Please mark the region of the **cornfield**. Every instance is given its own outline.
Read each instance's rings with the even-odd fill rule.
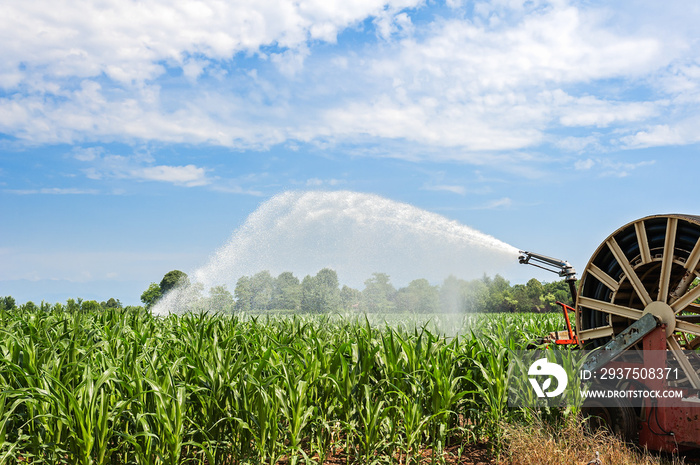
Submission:
[[[86,312],[51,309],[0,311],[0,463],[45,464],[164,464],[323,463],[332,455],[350,463],[416,463],[427,450],[433,463],[443,462],[447,448],[484,440],[496,441],[503,421],[522,413],[507,408],[506,376],[508,351],[524,348],[528,341],[560,327],[558,315],[503,315],[471,317],[470,329],[457,337],[445,337],[423,325],[397,324],[372,324],[364,317],[346,318],[335,316],[244,317],[195,314],[157,318],[137,307]]]

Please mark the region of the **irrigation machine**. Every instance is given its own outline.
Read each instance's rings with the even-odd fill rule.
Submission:
[[[535,265],[556,272],[569,283],[574,307],[558,302],[563,310],[567,326],[566,330],[550,335],[549,343],[591,350],[584,366],[590,372],[637,373],[637,376],[620,376],[616,389],[658,392],[676,391],[676,397],[648,397],[634,404],[623,397],[605,402],[588,399],[586,409],[624,438],[651,450],[679,452],[700,448],[700,304],[700,216],[670,214],[645,217],[621,227],[601,243],[584,269],[577,284],[574,268],[567,262],[531,252],[521,252],[520,263]],[[573,329],[569,313],[576,315]]]

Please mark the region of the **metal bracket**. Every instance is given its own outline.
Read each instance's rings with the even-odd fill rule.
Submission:
[[[628,327],[605,345],[591,354],[583,366],[584,370],[594,371],[602,367],[617,357],[630,347],[638,342],[657,327],[658,323],[653,314],[649,313],[643,316]]]

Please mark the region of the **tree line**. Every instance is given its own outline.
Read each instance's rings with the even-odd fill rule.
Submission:
[[[125,308],[119,299],[111,298],[106,301],[99,302],[95,300],[85,300],[81,298],[74,299],[70,297],[65,304],[59,303],[52,304],[42,301],[39,305],[32,301],[28,301],[22,304],[18,304],[12,296],[0,297],[0,310],[10,310],[19,309],[31,311],[51,311],[51,310],[75,312],[79,311],[90,312],[99,310],[112,308],[119,309]],[[125,307],[129,309],[134,307]]]
[[[313,276],[307,275],[301,281],[291,271],[284,272],[275,277],[268,271],[262,271],[253,275],[239,277],[232,294],[225,285],[211,287],[208,297],[204,297],[201,289],[195,289],[195,294],[202,294],[193,300],[193,308],[224,313],[280,311],[310,313],[325,313],[339,311],[365,313],[380,313],[405,312],[409,313],[520,312],[547,312],[558,310],[556,300],[571,304],[568,286],[563,280],[545,284],[533,278],[525,284],[512,284],[499,274],[492,278],[486,275],[479,279],[465,280],[450,276],[439,285],[432,285],[427,279],[417,279],[398,289],[391,283],[389,275],[377,272],[365,281],[363,289],[356,289],[346,285],[340,285],[336,271],[326,267]],[[196,286],[190,283],[186,274],[178,270],[173,270],[165,275],[160,284],[152,283],[140,298],[147,308],[153,305],[169,290],[181,286],[187,287]]]
[[[431,285],[427,279],[417,279],[398,289],[392,284],[388,274],[376,272],[365,281],[362,290],[340,284],[336,271],[325,267],[313,276],[307,275],[301,281],[291,272],[284,272],[275,277],[268,271],[262,271],[253,275],[240,277],[232,293],[225,285],[211,287],[206,297],[200,284],[192,284],[184,272],[177,270],[169,271],[159,283],[151,283],[141,296],[141,300],[147,309],[154,305],[166,293],[179,286],[189,287],[197,297],[193,300],[192,309],[224,313],[250,312],[255,313],[269,312],[330,313],[339,311],[363,313],[449,313],[544,312],[559,311],[556,300],[572,305],[566,281],[543,283],[533,278],[526,283],[513,285],[500,275],[492,277],[485,275],[478,279],[465,280],[450,276],[438,285]],[[0,309],[52,310],[89,311],[110,308],[123,308],[122,303],[113,297],[101,303],[94,300],[68,299],[66,304],[35,303],[31,301],[18,305],[13,296],[0,297]]]

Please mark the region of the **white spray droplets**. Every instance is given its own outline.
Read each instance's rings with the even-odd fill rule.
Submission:
[[[373,272],[387,273],[396,287],[403,286],[414,279],[425,278],[434,283],[439,283],[451,274],[464,279],[471,279],[500,272],[517,263],[518,249],[458,222],[404,203],[395,202],[375,195],[346,191],[323,192],[319,191],[300,192],[296,191],[279,194],[260,206],[233,235],[227,244],[217,251],[205,266],[191,273],[190,279],[206,290],[225,283],[232,292],[239,277],[268,269],[274,276],[284,271],[291,271],[300,278],[307,274],[314,274],[326,266],[336,270],[341,283],[360,289]],[[189,298],[182,289],[168,294],[154,309],[155,314],[176,311]]]

